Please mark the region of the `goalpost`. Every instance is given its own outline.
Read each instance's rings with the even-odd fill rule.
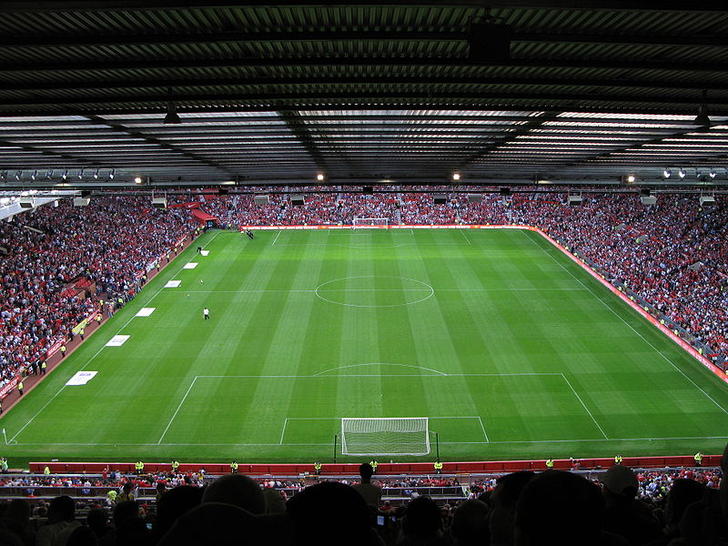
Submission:
[[[352,227],[353,229],[362,228],[377,228],[388,227],[388,218],[368,218],[355,217],[353,220]]]
[[[340,435],[342,454],[346,455],[367,456],[401,455],[422,456],[430,453],[429,422],[428,417],[409,417],[407,418],[342,418]]]

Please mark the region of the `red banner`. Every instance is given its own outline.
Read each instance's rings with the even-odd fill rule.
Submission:
[[[19,376],[17,375],[0,389],[0,398],[2,398],[9,394],[17,385],[19,381]]]

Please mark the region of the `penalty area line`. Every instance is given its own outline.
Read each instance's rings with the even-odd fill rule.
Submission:
[[[695,387],[716,406],[726,414],[728,415],[728,410],[719,403],[690,377],[667,356],[661,351],[619,313],[614,309],[591,288],[575,275],[571,270],[566,268],[553,254],[542,247],[530,236],[531,231],[525,231],[527,239],[539,248],[547,255],[575,280],[586,289],[608,310],[618,318],[650,347]],[[577,266],[583,271],[583,269],[577,262]],[[621,304],[625,304],[621,300],[617,299]],[[549,248],[553,248],[553,245],[549,244]],[[641,316],[640,320],[645,320]]]
[[[190,384],[186,392],[169,421],[167,425],[159,439],[156,445],[160,445],[164,437],[167,433],[185,401],[191,391],[197,380],[199,376],[195,376],[193,380]]]
[[[600,425],[595,418],[580,396],[574,388],[571,383],[565,375],[562,372],[560,375],[564,380],[587,413],[601,433],[605,439],[609,440],[608,436]]]
[[[279,445],[283,445],[283,441],[286,429],[288,422],[289,418],[285,418],[279,442]]]

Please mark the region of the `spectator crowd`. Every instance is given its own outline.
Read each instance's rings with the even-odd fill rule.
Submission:
[[[119,197],[94,198],[89,206],[74,208],[69,200],[60,201],[57,207],[47,205],[13,217],[0,223],[0,279],[2,286],[0,293],[0,387],[21,370],[35,366],[50,346],[69,335],[71,329],[97,308],[99,299],[116,302],[128,300],[140,289],[149,264],[164,254],[183,236],[193,230],[184,211],[177,210],[159,211],[152,208],[147,198]],[[95,296],[90,289],[76,292],[68,288],[82,278],[88,286],[95,286]]]
[[[497,193],[485,193],[480,200],[470,200],[465,192],[453,192],[451,188],[427,188],[430,193],[399,190],[396,186],[377,187],[377,194],[339,193],[305,193],[305,205],[295,205],[287,193],[271,194],[269,204],[257,205],[251,195],[208,198],[202,206],[228,227],[267,225],[351,225],[355,218],[385,218],[389,224],[430,225],[478,224],[485,225],[515,224],[538,227],[597,268],[611,281],[621,283],[683,328],[697,341],[704,343],[721,359],[728,357],[728,202],[720,195],[716,207],[701,209],[696,195],[660,195],[656,205],[644,206],[635,194],[584,193],[581,206],[565,206],[567,194],[543,191],[516,193],[506,198]],[[444,203],[434,204],[433,193],[445,196]],[[474,187],[472,192],[496,189]],[[271,188],[252,188],[262,193]],[[305,188],[312,192],[321,188]]]
[[[264,476],[252,478],[234,473],[221,477],[206,476],[203,468],[196,472],[143,475],[122,475],[110,472],[92,476],[0,476],[0,499],[7,490],[20,486],[39,488],[80,488],[77,496],[61,495],[46,501],[27,493],[0,504],[0,544],[18,546],[137,545],[141,546],[191,544],[199,545],[256,544],[305,545],[312,544],[482,546],[592,545],[637,546],[723,546],[728,538],[728,485],[722,477],[728,468],[728,449],[720,468],[653,469],[638,471],[617,464],[604,471],[529,471],[487,476],[373,476],[370,464],[360,465],[361,479],[314,476],[291,478]],[[84,490],[98,487],[107,494],[93,502]],[[460,491],[460,495],[441,496],[448,490]]]
[[[540,191],[503,197],[496,193],[484,193],[479,200],[469,199],[469,194],[449,188],[428,188],[428,194],[387,185],[370,194],[350,193],[343,188],[308,187],[294,191],[305,198],[305,205],[294,205],[293,192],[271,194],[268,204],[256,204],[252,195],[177,197],[177,203],[200,198],[200,205],[226,227],[269,225],[350,225],[357,218],[385,218],[389,224],[425,225],[460,224],[515,224],[539,227],[599,270],[610,281],[624,285],[683,328],[697,341],[709,345],[712,357],[722,360],[728,357],[728,205],[720,195],[716,207],[700,209],[696,196],[660,195],[655,206],[643,206],[634,194],[588,193],[579,207],[565,206],[566,193]],[[69,335],[71,329],[95,309],[100,298],[108,302],[126,301],[141,288],[148,268],[193,228],[188,210],[184,207],[162,210],[154,209],[145,197],[113,196],[93,199],[88,207],[73,208],[69,200],[60,201],[58,207],[44,206],[0,224],[0,387],[19,371],[37,365],[51,345]],[[67,288],[81,278],[95,288],[95,297],[88,291],[75,292]],[[444,196],[444,203],[434,204],[433,192]],[[262,187],[249,189],[263,193],[272,189]],[[469,188],[473,192],[495,188]]]

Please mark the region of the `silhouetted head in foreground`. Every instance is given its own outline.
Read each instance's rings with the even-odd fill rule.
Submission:
[[[247,476],[236,474],[230,474],[214,480],[205,490],[202,499],[202,503],[218,502],[233,505],[241,508],[254,515],[264,514],[265,510],[265,501],[262,490],[257,482]]]
[[[296,544],[314,544],[321,545],[336,544],[361,545],[376,544],[369,522],[369,511],[363,497],[351,487],[337,482],[324,482],[305,488],[287,502],[287,512],[293,521]]]
[[[600,490],[597,486],[579,475],[560,471],[546,471],[528,483],[522,492],[516,507],[515,532],[515,546],[550,546],[556,544],[560,546],[581,546],[587,544],[599,544],[601,536],[604,502]]]

